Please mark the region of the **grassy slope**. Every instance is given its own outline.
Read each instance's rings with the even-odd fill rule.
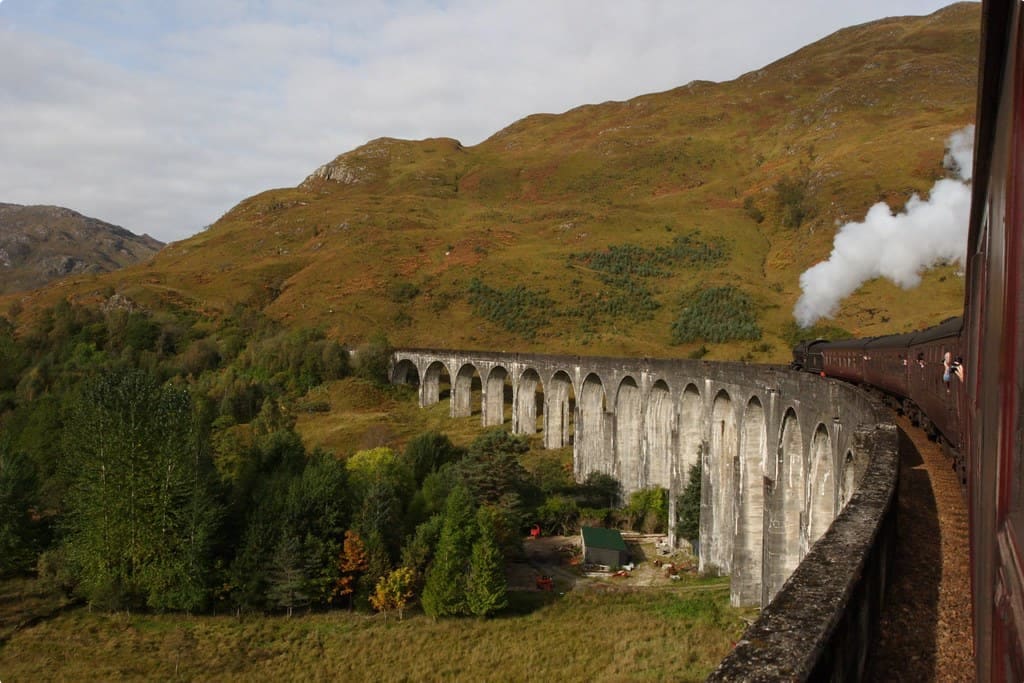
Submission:
[[[665,356],[686,354],[699,344],[670,347],[669,330],[682,294],[700,284],[736,284],[755,297],[771,351],[754,354],[758,360],[785,360],[788,345],[781,336],[799,292],[799,273],[828,255],[836,224],[861,217],[880,198],[901,206],[912,192],[926,192],[941,175],[944,139],[973,118],[979,5],[960,3],[928,17],[890,19],[846,29],[759,70],[723,84],[700,82],[627,101],[583,106],[560,115],[534,115],[517,122],[473,148],[445,138],[420,141],[377,140],[335,159],[357,181],[348,184],[312,178],[296,188],[268,191],[242,201],[204,233],[166,248],[151,263],[99,278],[83,277],[35,295],[25,309],[67,295],[96,300],[112,287],[153,307],[170,303],[216,313],[240,302],[259,306],[288,324],[321,325],[350,344],[383,329],[396,345]],[[662,305],[648,322],[611,321],[595,333],[584,333],[580,319],[553,316],[533,340],[473,315],[466,289],[474,276],[494,287],[526,286],[544,291],[563,309],[600,285],[594,273],[567,265],[568,254],[625,243],[659,246],[692,229],[728,244],[732,259],[714,270],[676,269],[669,278],[647,280]],[[962,309],[962,281],[946,267],[928,274],[922,287],[907,293],[885,283],[869,283],[844,304],[835,322],[856,334],[894,333],[933,323]],[[773,186],[783,177],[804,179],[809,191],[809,218],[798,228],[783,228]],[[752,342],[714,346],[709,358],[738,358],[751,352]],[[395,280],[417,285],[420,294],[407,303],[388,295]],[[767,217],[757,225],[742,208],[749,196]]]

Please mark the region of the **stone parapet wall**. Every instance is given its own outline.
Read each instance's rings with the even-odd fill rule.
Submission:
[[[869,464],[857,490],[823,537],[817,542],[776,596],[708,680],[713,681],[775,681],[862,680],[890,576],[896,538],[896,494],[898,482],[898,441],[896,427],[880,414],[878,426],[858,434],[869,454]]]

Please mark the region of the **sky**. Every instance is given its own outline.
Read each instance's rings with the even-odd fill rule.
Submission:
[[[384,136],[410,139],[452,137],[472,146],[524,116],[667,90],[697,80],[726,81],[766,65],[841,28],[889,16],[928,14],[950,3],[930,0],[731,0],[453,0],[0,0],[0,202],[60,205],[164,241],[180,240],[201,230],[241,200],[266,189],[295,186],[320,165],[372,139]]]

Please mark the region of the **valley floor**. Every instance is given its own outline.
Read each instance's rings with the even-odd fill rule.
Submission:
[[[100,613],[80,606],[62,610],[29,582],[8,582],[0,587],[0,680],[363,680],[386,681],[425,680],[588,680],[599,681],[656,680],[701,681],[732,646],[750,615],[728,607],[728,580],[687,577],[661,588],[632,586],[629,579],[600,582],[602,590],[574,590],[564,578],[556,574],[555,592],[513,591],[510,612],[501,618],[433,620],[417,612],[404,619],[339,611],[287,616],[206,616]],[[42,618],[25,621],[25,611],[38,610]]]

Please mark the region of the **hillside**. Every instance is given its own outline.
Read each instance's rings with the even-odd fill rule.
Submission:
[[[138,236],[118,226],[85,216],[69,209],[55,206],[28,206],[0,203],[0,295],[33,289],[73,274],[109,272],[146,260],[157,252],[164,244],[146,235]]]
[[[290,326],[319,326],[349,345],[384,330],[394,345],[651,356],[689,355],[706,346],[708,358],[785,359],[801,272],[828,255],[837,224],[858,219],[879,199],[898,207],[943,176],[943,144],[951,132],[974,120],[979,4],[958,3],[927,17],[892,18],[845,29],[758,70],[726,83],[695,82],[661,93],[526,117],[471,148],[451,139],[375,140],[331,160],[293,188],[270,190],[243,200],[200,235],[166,247],[149,263],[102,276],[74,277],[33,297],[34,306],[66,296],[98,302],[111,287],[148,307],[174,306],[216,315],[240,304],[252,305]],[[902,331],[933,323],[962,309],[962,281],[951,266],[930,270],[920,288],[905,292],[885,282],[870,282],[845,302],[834,324],[856,335]],[[673,344],[673,322],[719,306],[746,312],[763,333],[720,343],[697,340]]]

